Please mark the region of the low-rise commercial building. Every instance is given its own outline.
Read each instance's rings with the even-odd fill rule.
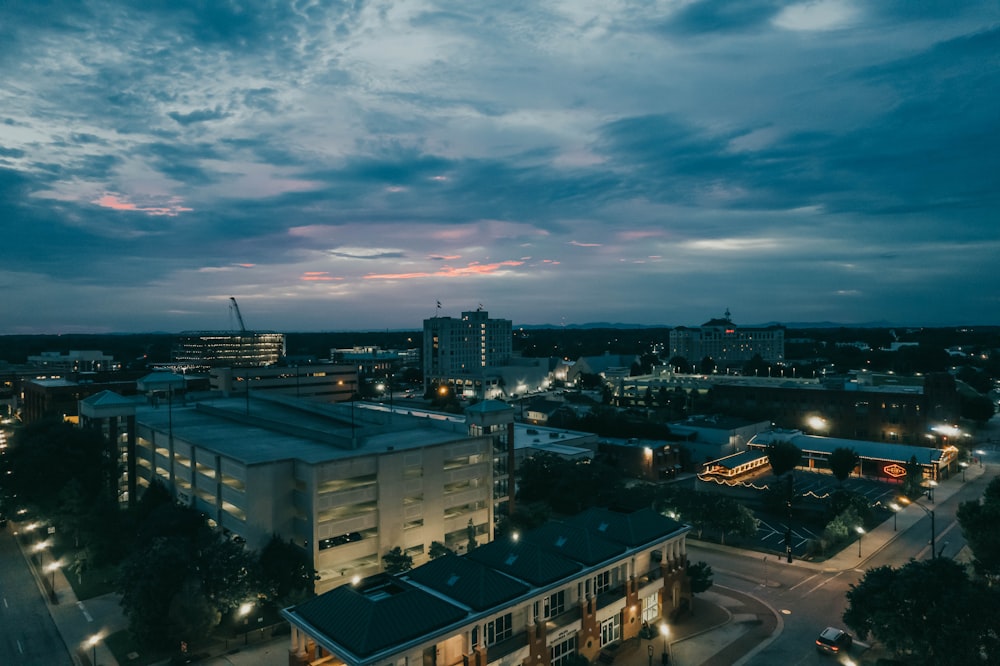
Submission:
[[[292,628],[289,665],[342,664],[348,666],[430,664],[441,666],[560,666],[578,654],[592,661],[606,648],[637,637],[642,627],[662,618],[670,619],[690,608],[691,593],[687,573],[686,535],[690,528],[648,509],[629,513],[592,509],[561,522],[553,521],[522,535],[509,535],[462,555],[445,555],[403,574],[376,576],[336,589],[283,611]]]

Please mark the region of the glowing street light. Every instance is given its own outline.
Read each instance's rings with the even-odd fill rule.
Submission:
[[[891,502],[888,507],[893,511],[894,525],[894,532],[897,531],[897,517],[898,513],[902,508],[895,502]]]
[[[858,535],[858,558],[862,557],[861,545],[862,537],[865,533],[865,531],[861,526],[856,526],[855,529]]]
[[[55,593],[54,580],[55,576],[55,572],[60,569],[62,565],[58,560],[51,563],[45,567],[46,571],[50,572],[51,576],[50,582],[50,586],[53,594]]]
[[[97,645],[100,641],[102,637],[100,633],[91,636],[86,640],[85,646],[92,648],[92,665],[97,666],[96,649]]]
[[[663,651],[661,659],[663,665],[666,666],[670,661],[670,647],[669,640],[670,631],[668,626],[665,622],[660,625],[660,632],[663,637]]]

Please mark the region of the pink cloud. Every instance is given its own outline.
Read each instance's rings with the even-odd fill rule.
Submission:
[[[662,230],[638,230],[634,231],[624,231],[617,234],[620,239],[626,241],[641,240],[653,237],[660,237],[665,234]]]
[[[112,193],[106,193],[97,199],[91,202],[101,207],[110,208],[114,210],[139,212],[154,216],[176,216],[183,212],[190,212],[194,209],[181,206],[179,198],[172,198],[164,206],[140,206],[131,202],[119,195]]]
[[[472,262],[467,267],[456,267],[446,266],[434,272],[422,272],[391,274],[370,274],[363,277],[367,279],[415,279],[435,277],[452,278],[495,273],[506,267],[521,266],[525,262],[509,260],[487,264],[481,264],[477,262]]]
[[[337,281],[344,279],[341,277],[331,276],[328,272],[322,271],[310,271],[303,274],[300,280],[305,281]]]
[[[567,244],[574,245],[580,247],[600,247],[603,245],[599,243],[585,243],[574,240]]]

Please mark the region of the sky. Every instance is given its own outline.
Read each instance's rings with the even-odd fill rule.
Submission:
[[[519,326],[600,322],[695,327],[730,310],[736,324],[819,322],[944,326],[1000,323],[1000,2],[861,0],[559,0],[338,2],[229,0],[0,0],[0,334],[175,331],[234,328],[233,296],[248,328],[287,331],[421,329],[423,319],[482,308]]]

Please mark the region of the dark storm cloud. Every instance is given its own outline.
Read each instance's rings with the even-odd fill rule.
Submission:
[[[665,34],[677,36],[696,36],[708,33],[753,31],[763,29],[783,5],[790,3],[773,0],[743,0],[739,2],[733,2],[729,0],[704,0],[687,4],[667,20],[658,26]]]
[[[169,112],[168,116],[175,120],[178,124],[187,125],[221,119],[228,117],[230,114],[223,112],[221,108],[217,106],[213,109],[205,109],[193,111],[189,113]]]

